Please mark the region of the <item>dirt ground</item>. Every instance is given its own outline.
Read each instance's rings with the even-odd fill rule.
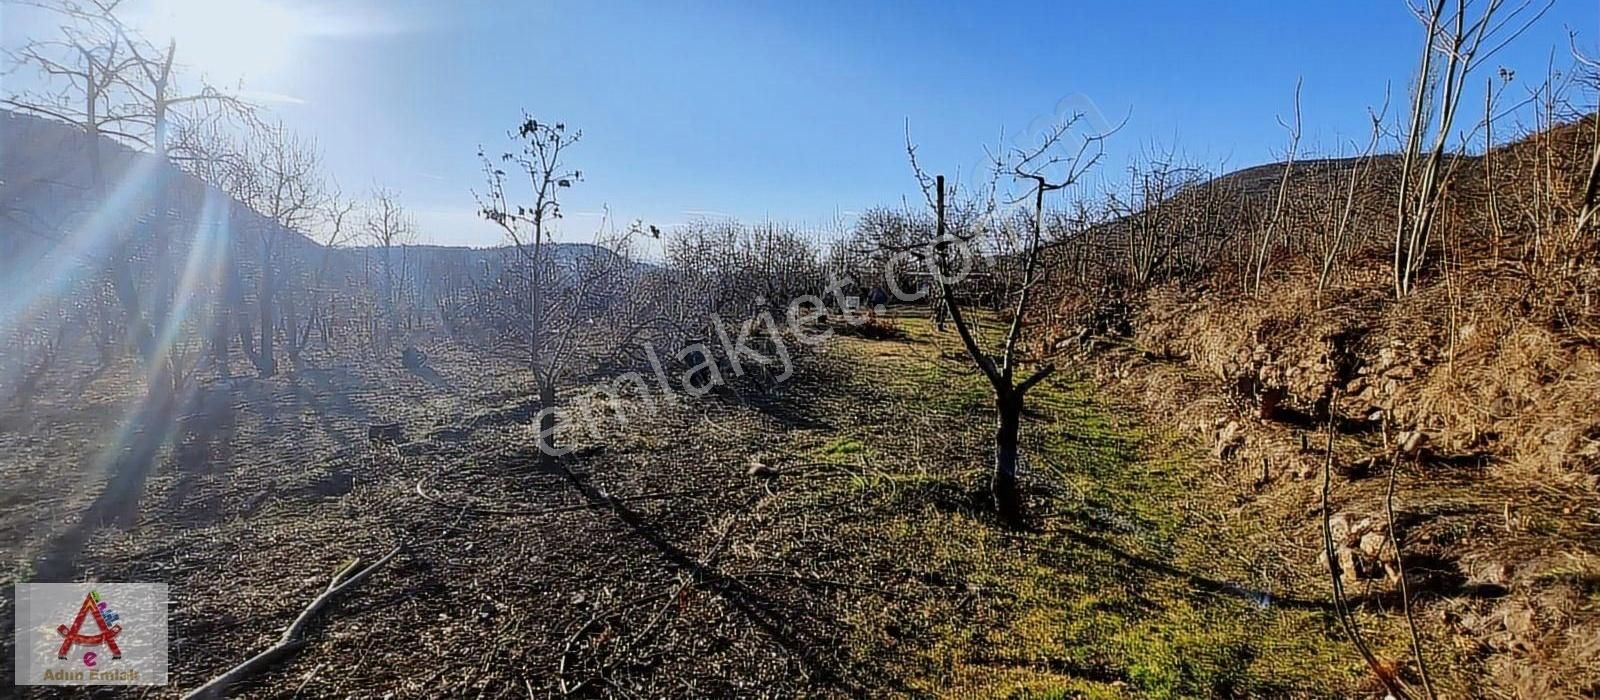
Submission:
[[[1370,691],[1352,651],[1334,638],[1332,612],[1315,598],[1290,596],[1225,556],[1227,531],[1208,517],[1193,449],[1146,429],[1064,377],[1038,390],[1027,423],[1030,528],[1012,531],[993,521],[980,493],[992,417],[987,397],[952,336],[937,334],[918,318],[898,318],[889,339],[836,338],[773,392],[723,391],[680,403],[628,401],[625,424],[598,435],[573,435],[574,452],[556,462],[541,460],[531,444],[534,403],[520,367],[436,347],[422,376],[386,362],[335,364],[274,379],[214,381],[166,423],[126,424],[128,377],[103,376],[6,416],[0,534],[7,581],[162,581],[172,590],[172,685],[132,695],[175,697],[267,647],[342,566],[402,548],[386,567],[334,602],[310,627],[310,643],[233,693],[245,697],[1049,697],[1342,696]],[[368,445],[366,426],[391,421],[404,425],[405,445]]]

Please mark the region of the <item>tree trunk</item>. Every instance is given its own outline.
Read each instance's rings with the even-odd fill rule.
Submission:
[[[153,331],[144,323],[131,265],[132,242],[119,235],[113,245],[111,255],[107,263],[113,290],[124,312],[129,342],[134,347],[141,362],[148,361],[147,352],[153,344]],[[92,77],[87,86],[87,107],[85,121],[87,137],[85,142],[89,161],[93,196],[97,201],[105,202],[106,190],[97,111],[101,95]]]
[[[154,353],[154,332],[144,318],[141,308],[139,295],[131,266],[132,247],[127,241],[115,247],[110,263],[113,289],[123,309],[131,344],[141,362],[149,363]]]
[[[1014,523],[1020,516],[1021,507],[1017,484],[1017,470],[1019,459],[1019,440],[1023,398],[1022,392],[1011,389],[998,391],[996,396],[997,428],[995,435],[995,467],[991,488],[997,511],[1004,520]]]
[[[210,320],[211,327],[210,348],[213,366],[222,378],[231,377],[230,356],[233,293],[228,287],[232,284],[230,271],[222,273],[228,276],[223,283],[224,288],[219,298],[213,299],[211,304],[212,314]]]
[[[260,336],[259,340],[260,348],[255,358],[259,376],[263,378],[271,377],[276,374],[276,365],[274,347],[275,334],[273,300],[275,292],[271,263],[271,242],[263,240],[262,251],[258,303]]]
[[[539,435],[539,447],[543,453],[547,455],[554,454],[558,447],[553,431],[556,424],[556,418],[553,412],[544,410],[555,407],[557,400],[556,389],[553,382],[540,381],[538,390],[540,406]]]
[[[260,347],[257,359],[257,367],[260,377],[265,378],[276,375],[275,347],[275,331],[273,321],[273,308],[270,295],[264,294],[260,300],[259,307]],[[263,284],[264,288],[268,283],[264,280]]]
[[[247,316],[240,315],[237,319],[239,337],[241,348],[252,365],[259,367],[261,359],[255,345],[252,323]]]
[[[303,346],[299,325],[299,315],[294,293],[292,289],[286,293],[283,303],[283,309],[286,350],[293,366],[299,368]]]
[[[387,345],[393,342],[394,336],[398,335],[399,327],[398,320],[396,316],[395,289],[392,261],[391,247],[390,243],[384,242],[383,247],[384,289],[384,313],[387,318],[387,337],[385,343]]]

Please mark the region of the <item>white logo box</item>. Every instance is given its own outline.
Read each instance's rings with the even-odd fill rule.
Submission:
[[[16,585],[15,650],[16,685],[165,685],[168,681],[168,585],[143,583],[50,583]]]

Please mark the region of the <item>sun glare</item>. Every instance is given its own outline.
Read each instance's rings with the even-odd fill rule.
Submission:
[[[303,6],[275,0],[149,0],[141,5],[132,20],[151,41],[164,44],[169,40],[176,40],[178,61],[204,73],[209,80],[229,87],[241,83],[246,87],[280,87],[293,79],[298,56],[304,52],[306,39],[324,30],[319,24],[319,15]]]

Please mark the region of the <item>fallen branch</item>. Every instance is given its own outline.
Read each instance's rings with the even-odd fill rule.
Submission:
[[[338,594],[356,585],[385,565],[401,550],[402,545],[396,545],[392,550],[366,568],[356,571],[361,562],[359,558],[353,560],[334,574],[324,592],[311,601],[285,631],[274,645],[185,695],[184,700],[207,700],[224,697],[231,686],[269,666],[284,656],[296,650],[306,642],[303,638],[304,629],[311,619]]]
[[[655,593],[633,599],[591,616],[585,623],[567,637],[558,664],[558,678],[563,696],[571,695],[589,684],[587,679],[569,687],[568,678],[570,674],[568,668],[568,658],[574,655],[573,648],[577,641],[594,626],[629,609],[674,595],[676,591],[660,591]]]

